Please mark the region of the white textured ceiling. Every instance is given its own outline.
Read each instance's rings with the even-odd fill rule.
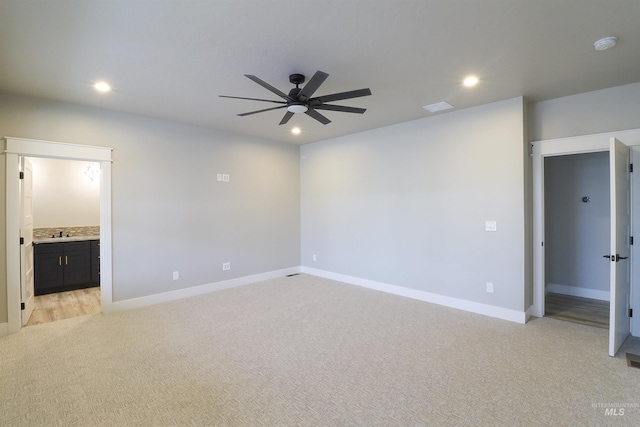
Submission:
[[[0,0],[0,90],[161,118],[280,141],[302,144],[429,116],[422,106],[445,100],[459,109],[523,95],[534,102],[640,81],[640,0],[167,0]],[[296,114],[287,125],[279,126],[283,109],[239,118],[236,114],[274,106],[266,103],[219,98],[220,94],[278,100],[271,93],[242,75],[252,73],[286,93],[292,86],[287,75],[300,72],[309,78],[317,69],[331,74],[315,95],[371,87],[372,96],[334,103],[367,108],[365,115],[323,111],[333,122],[325,126],[303,114]],[[618,47],[602,52],[595,51],[592,44],[603,36],[618,36]],[[113,92],[99,96],[90,86],[101,78],[113,84]],[[460,81],[466,74],[475,74],[482,80],[474,90],[461,87]],[[294,137],[289,131],[299,125],[303,134]]]

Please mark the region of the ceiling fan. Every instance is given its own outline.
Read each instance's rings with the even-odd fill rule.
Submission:
[[[342,100],[372,95],[369,88],[337,93],[315,97],[311,97],[326,79],[330,75],[318,70],[303,88],[298,87],[305,81],[305,76],[301,74],[293,74],[289,75],[289,81],[297,86],[286,94],[257,77],[253,75],[244,75],[250,79],[283,99],[283,101],[220,95],[219,97],[250,100],[283,104],[279,106],[240,114],[237,116],[245,116],[268,111],[286,108],[287,112],[278,125],[285,125],[295,113],[304,113],[325,125],[331,122],[328,118],[321,114],[316,110],[323,110],[343,112],[363,114],[367,109],[329,104],[325,103]]]

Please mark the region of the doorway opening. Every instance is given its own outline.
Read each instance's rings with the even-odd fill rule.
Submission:
[[[23,316],[30,316],[25,326],[29,326],[81,316],[101,313],[100,288],[100,175],[100,163],[72,160],[27,157],[20,160],[23,165],[31,164],[32,200],[33,246],[34,304],[31,313],[23,311]]]
[[[24,215],[21,215],[21,177],[20,159],[24,157],[41,157],[55,159],[80,160],[87,162],[97,162],[100,166],[100,262],[100,297],[102,313],[112,312],[112,282],[111,181],[112,148],[9,137],[5,137],[6,191],[5,195],[6,209],[6,227],[7,315],[8,319],[6,333],[18,333],[23,325],[23,311],[34,301],[23,297],[34,294],[25,291],[25,287],[33,285],[33,281],[23,280],[21,268],[22,251],[27,245],[21,243],[27,240],[21,235]]]
[[[610,274],[609,259],[603,257],[609,254],[611,213],[610,207],[609,152],[594,152],[550,157],[544,158],[545,250],[545,316],[607,329],[609,328]]]
[[[609,278],[609,355],[614,357],[630,333],[632,312],[630,303],[631,295],[631,253],[633,237],[631,233],[631,148],[614,136],[603,134],[597,135],[536,142],[532,143],[533,171],[533,234],[534,238],[533,259],[533,301],[532,312],[538,317],[543,317],[545,313],[545,297],[547,281],[545,263],[550,259],[545,256],[548,249],[546,244],[547,232],[545,225],[545,171],[546,159],[550,157],[588,153],[608,152],[609,156],[609,177],[610,239],[609,250],[598,256],[608,259]],[[553,261],[566,262],[573,262],[573,253],[559,253]],[[589,195],[581,195],[581,203],[590,203]]]

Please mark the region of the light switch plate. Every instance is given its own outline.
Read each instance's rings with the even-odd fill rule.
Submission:
[[[495,221],[486,221],[485,224],[485,231],[493,231],[493,232],[497,231],[497,222]]]

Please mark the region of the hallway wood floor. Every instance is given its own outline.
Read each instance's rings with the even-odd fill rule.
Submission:
[[[36,296],[34,302],[35,305],[34,310],[26,326],[30,326],[65,319],[86,315],[97,314],[101,312],[100,287],[88,288],[44,295]]]
[[[545,300],[545,316],[556,319],[593,326],[605,329],[609,329],[609,302],[605,301],[566,295],[551,293],[547,293]]]

